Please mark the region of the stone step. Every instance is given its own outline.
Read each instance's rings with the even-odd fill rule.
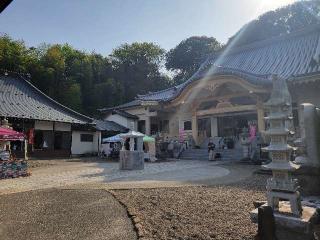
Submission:
[[[208,160],[208,151],[205,149],[190,149],[186,150],[181,154],[180,159],[193,160]],[[239,160],[244,157],[243,156],[242,150],[236,149],[223,149],[225,150],[217,151],[215,152],[220,152],[222,156],[222,160]]]

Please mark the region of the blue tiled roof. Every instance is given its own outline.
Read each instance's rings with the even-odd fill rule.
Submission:
[[[275,74],[290,81],[294,81],[299,77],[306,75],[307,76],[319,74],[320,68],[319,60],[320,50],[320,25],[316,25],[304,30],[282,36],[269,39],[251,44],[246,46],[234,48],[228,46],[217,54],[211,56],[205,61],[194,75],[184,83],[168,89],[144,95],[139,95],[138,99],[142,101],[168,101],[173,99],[178,96],[183,90],[187,86],[191,83],[200,79],[206,76],[233,75],[245,79],[249,82],[258,85],[263,85],[271,83],[268,76],[272,74]]]

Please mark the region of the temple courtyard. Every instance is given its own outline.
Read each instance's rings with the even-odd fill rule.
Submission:
[[[0,217],[1,221],[0,228],[2,239],[155,239],[253,239],[257,229],[255,225],[250,222],[249,211],[253,209],[253,201],[265,199],[265,183],[267,176],[253,173],[259,167],[231,162],[187,161],[169,161],[146,164],[144,174],[140,171],[119,171],[117,162],[92,161],[88,159],[72,160],[32,161],[32,177],[4,180],[5,184],[0,185]]]
[[[254,170],[258,168],[257,166],[235,164],[231,161],[203,161],[191,160],[163,161],[152,163],[145,163],[145,170],[123,171],[119,171],[119,163],[114,161],[105,161],[100,159],[84,158],[79,159],[53,160],[39,160],[30,162],[32,175],[26,178],[10,179],[3,179],[0,188],[0,194],[4,194],[34,190],[56,187],[67,187],[71,185],[91,184],[102,183],[108,189],[148,188],[171,187],[208,185],[215,183],[222,183],[239,180],[250,176]]]
[[[3,240],[20,239],[53,239],[57,240],[72,239],[117,239],[121,240],[142,239],[184,239],[195,240],[226,239],[233,240],[254,239],[258,227],[250,221],[249,213],[254,207],[252,202],[265,200],[265,186],[268,175],[255,173],[261,166],[241,164],[233,161],[218,161],[214,162],[190,160],[166,161],[146,164],[144,171],[119,171],[117,162],[85,158],[83,159],[30,161],[32,172],[31,177],[4,180],[0,187],[0,232]]]

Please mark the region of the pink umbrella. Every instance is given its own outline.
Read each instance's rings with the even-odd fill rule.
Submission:
[[[25,138],[24,134],[20,132],[14,131],[14,130],[2,127],[0,127],[0,141],[23,141]]]

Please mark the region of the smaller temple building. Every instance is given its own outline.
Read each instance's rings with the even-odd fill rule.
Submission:
[[[74,155],[95,154],[99,152],[102,137],[109,134],[127,132],[126,128],[112,121],[99,121],[79,113],[57,102],[42,92],[30,83],[28,79],[17,73],[4,72],[0,74],[0,117],[2,121],[7,120],[12,128],[17,131],[22,132],[27,136],[28,144],[28,152],[30,157],[67,157]],[[11,144],[12,150],[18,156],[24,154],[24,146],[18,141]]]

